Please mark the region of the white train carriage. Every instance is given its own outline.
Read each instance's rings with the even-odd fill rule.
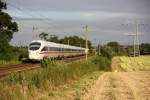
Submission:
[[[71,57],[85,55],[85,51],[86,49],[84,48],[73,46],[61,44],[50,42],[45,41],[41,40],[35,40],[31,42],[28,49],[29,55],[29,59],[34,60],[41,60],[45,57],[52,58],[58,58]]]

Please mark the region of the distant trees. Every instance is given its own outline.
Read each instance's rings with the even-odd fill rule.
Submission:
[[[106,57],[110,59],[114,56],[116,55],[116,54],[111,47],[110,47],[106,45],[102,46],[101,45],[100,52],[101,56],[102,56]]]
[[[129,55],[133,54],[133,46],[131,45],[120,45],[119,43],[115,42],[109,42],[107,45],[107,46],[112,48],[113,52],[115,52],[116,55]],[[140,54],[143,55],[150,54],[150,43],[144,43],[140,44]]]
[[[12,59],[13,56],[12,55],[14,54],[10,45],[9,44],[10,41],[13,37],[13,33],[18,31],[18,27],[16,22],[13,21],[11,16],[8,14],[2,11],[8,8],[7,7],[6,3],[5,3],[0,0],[0,59],[8,60]]]
[[[114,42],[109,42],[105,45],[98,45],[98,50],[97,50],[99,55],[100,55],[104,56],[108,58],[112,58],[113,56],[117,56],[128,55],[128,52],[126,46],[122,45],[121,46],[118,42],[112,41]]]
[[[108,46],[112,48],[114,52],[118,54],[119,52],[120,44],[117,42],[111,42],[107,43],[107,47]]]
[[[48,41],[58,43],[60,43],[60,41],[58,37],[59,36],[54,35],[50,35],[49,39],[48,40]]]
[[[150,43],[142,43],[140,46],[140,53],[143,54],[150,54]]]
[[[48,33],[44,32],[43,31],[40,35],[39,33],[39,38],[43,40],[47,40],[48,38]]]

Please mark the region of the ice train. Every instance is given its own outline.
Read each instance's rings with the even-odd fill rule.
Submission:
[[[43,59],[44,57],[51,58],[61,58],[70,57],[81,56],[85,55],[86,49],[84,48],[73,46],[61,44],[52,42],[48,42],[43,40],[33,40],[29,45],[28,49],[29,55],[29,59],[32,60],[38,60],[38,61]]]

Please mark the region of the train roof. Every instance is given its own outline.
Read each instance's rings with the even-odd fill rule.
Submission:
[[[76,49],[80,49],[85,50],[85,48],[83,48],[75,46],[67,45],[58,43],[43,41],[45,40],[33,40],[32,42],[31,40],[31,44],[33,42],[39,42],[43,45],[49,45],[49,46],[53,45],[53,47],[57,47],[66,48]]]

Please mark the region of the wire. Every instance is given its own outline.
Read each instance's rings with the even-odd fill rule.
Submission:
[[[36,19],[34,18],[37,16],[34,16],[35,14],[34,15],[25,10],[24,8],[18,7],[12,4],[7,2],[8,5],[16,9],[22,13],[24,14],[24,13],[28,14],[31,18],[29,19]],[[43,16],[44,17],[43,15],[39,14],[37,15],[40,15],[42,18],[41,19],[39,18],[35,20],[37,20],[41,21],[41,22],[46,24],[49,25],[50,23],[49,24],[46,20],[45,22],[45,19],[47,20],[49,19],[45,18],[44,20]],[[16,19],[14,20],[22,20],[20,19],[14,18]],[[48,27],[48,29],[49,29],[49,28]]]

